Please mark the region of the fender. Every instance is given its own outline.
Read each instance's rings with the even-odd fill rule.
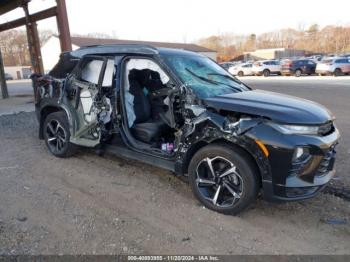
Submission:
[[[46,116],[52,112],[63,111],[66,113],[69,125],[70,132],[72,137],[74,136],[77,124],[76,122],[76,118],[74,110],[71,109],[65,101],[62,103],[58,103],[57,99],[55,98],[48,98],[40,101],[39,105],[37,107],[39,108],[37,116],[38,116],[39,124],[39,138],[43,140],[43,126]]]
[[[182,174],[186,174],[189,163],[191,158],[198,150],[207,145],[213,143],[222,143],[229,144],[246,152],[256,164],[263,180],[271,180],[271,173],[269,163],[267,158],[259,147],[249,135],[246,135],[250,130],[259,124],[261,120],[257,118],[242,118],[236,122],[227,124],[227,119],[217,114],[207,111],[196,118],[192,120],[189,127],[184,126],[185,133],[180,144],[176,159],[176,165],[175,167],[176,173]]]

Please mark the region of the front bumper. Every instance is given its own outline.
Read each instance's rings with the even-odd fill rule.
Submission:
[[[266,158],[271,174],[262,176],[262,189],[264,199],[275,202],[300,200],[310,198],[314,196],[323,189],[335,174],[335,157],[336,153],[335,148],[340,136],[339,132],[334,125],[334,131],[325,136],[289,135],[285,135],[271,129],[265,125],[260,125],[259,130],[253,133],[258,134],[263,134],[263,137],[254,137],[263,142],[268,149],[270,155]],[[293,157],[296,148],[300,147],[307,148],[309,154],[305,160],[296,162]]]
[[[333,73],[329,70],[316,70],[315,73],[317,74],[326,75],[330,75]]]
[[[328,183],[332,179],[335,174],[335,168],[334,170],[329,171],[327,175],[315,183],[307,183],[295,177],[296,178],[290,186],[280,185],[273,185],[271,181],[263,181],[263,198],[268,201],[273,202],[294,201],[308,199],[313,197],[319,193]]]

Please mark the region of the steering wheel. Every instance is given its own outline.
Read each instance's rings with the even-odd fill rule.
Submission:
[[[167,88],[162,88],[154,91],[149,94],[153,97],[161,97],[168,96],[171,92],[172,88],[165,87]]]

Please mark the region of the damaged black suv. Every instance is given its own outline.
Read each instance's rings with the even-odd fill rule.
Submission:
[[[313,102],[284,95],[252,89],[229,74],[212,60],[197,53],[142,45],[109,45],[84,47],[61,55],[58,63],[48,75],[32,75],[36,109],[39,122],[39,138],[44,139],[50,152],[57,157],[67,157],[73,155],[78,146],[94,148],[161,167],[187,177],[195,196],[208,208],[227,214],[236,214],[251,204],[261,191],[263,197],[268,200],[298,200],[312,197],[324,187],[334,175],[334,161],[339,133],[334,124],[334,117],[326,108]]]

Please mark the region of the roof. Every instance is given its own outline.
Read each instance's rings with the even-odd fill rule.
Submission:
[[[86,55],[109,54],[145,54],[149,55],[162,54],[169,55],[173,54],[180,55],[201,55],[197,53],[192,51],[180,49],[156,47],[150,45],[132,44],[109,44],[105,45],[84,46],[80,48],[70,52],[62,53],[67,54],[72,57],[80,58]]]
[[[31,0],[22,1],[4,0],[0,0],[0,15],[2,15],[15,9],[22,6],[22,4],[30,1]]]
[[[101,54],[105,55],[126,54],[134,54],[159,55],[157,54],[166,55],[170,55],[174,54],[179,55],[204,56],[205,55],[194,52],[180,49],[164,48],[157,48],[149,45],[131,44],[117,44],[111,45],[98,45],[81,47],[75,50],[61,53],[59,61],[50,72],[49,74],[54,77],[59,78],[64,78],[74,67],[78,63],[79,59],[86,55],[96,55]]]
[[[80,47],[84,46],[99,45],[113,45],[117,44],[126,45],[148,45],[156,47],[171,48],[178,49],[182,49],[195,52],[217,52],[214,50],[212,50],[195,44],[179,43],[160,42],[146,41],[129,40],[113,39],[93,38],[85,37],[77,37],[75,36],[71,37],[72,44],[73,44]]]

